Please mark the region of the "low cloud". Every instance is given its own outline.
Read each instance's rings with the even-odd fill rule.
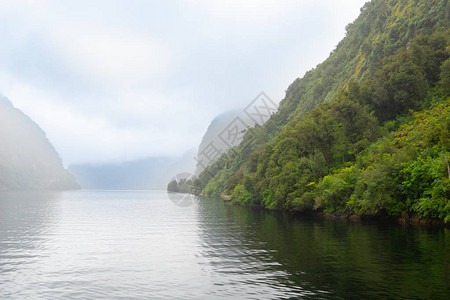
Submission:
[[[215,1],[197,0],[152,2],[148,1],[6,1],[0,1],[0,35],[2,42],[0,53],[0,91],[43,128],[66,164],[127,161],[150,156],[176,156],[198,145],[211,120],[220,113],[234,108],[241,109],[263,90],[276,102],[281,100],[285,90],[292,81],[324,59],[343,36],[345,25],[356,18],[365,0],[339,2],[328,0],[312,1],[236,1]]]

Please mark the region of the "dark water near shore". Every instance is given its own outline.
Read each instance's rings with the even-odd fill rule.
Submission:
[[[178,207],[170,201],[166,192],[155,191],[135,192],[106,192],[78,191],[57,193],[19,192],[0,193],[0,299],[194,299],[239,298],[253,299],[296,298],[314,299],[319,298],[373,299],[386,298],[446,299],[450,294],[450,230],[446,228],[314,219],[229,205],[219,200],[204,199],[189,207]]]

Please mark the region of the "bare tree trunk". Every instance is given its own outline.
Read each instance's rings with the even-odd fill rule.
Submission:
[[[450,180],[450,168],[448,160],[446,155],[444,153],[444,155],[447,165],[448,172],[449,178]]]

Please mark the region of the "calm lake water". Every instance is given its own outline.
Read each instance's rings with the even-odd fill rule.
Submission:
[[[169,198],[167,193],[162,191],[122,192],[77,191],[56,193],[22,192],[0,193],[0,299],[205,299],[228,298],[238,299],[323,298],[399,298],[446,299],[450,294],[450,229],[329,220],[320,220],[229,205],[217,199],[203,199],[188,207],[177,206]]]

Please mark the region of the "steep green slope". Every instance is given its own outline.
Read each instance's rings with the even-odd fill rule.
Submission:
[[[422,119],[432,118],[436,109],[445,116],[437,121],[441,127],[448,126],[448,111],[437,104],[447,105],[450,73],[449,18],[449,1],[405,1],[373,0],[362,8],[360,17],[347,27],[347,34],[327,60],[292,83],[280,105],[280,109],[266,124],[247,133],[241,145],[221,157],[218,162],[210,166],[200,175],[198,183],[205,194],[216,195],[223,193],[231,194],[234,202],[270,208],[300,210],[319,210],[371,214],[385,213],[393,215],[416,214],[422,217],[448,218],[448,177],[445,177],[444,159],[448,154],[448,136],[443,136],[443,141],[434,138],[425,146],[435,151],[420,155],[420,147],[414,140],[397,151],[405,154],[404,159],[397,161],[399,174],[392,172],[386,177],[377,178],[374,174],[395,164],[390,161],[384,161],[375,166],[364,164],[377,146],[396,143],[396,135],[406,128],[401,125],[412,119],[409,110],[424,110]],[[426,177],[407,177],[408,167],[415,175],[421,163],[425,166],[435,163],[435,173]],[[393,193],[383,189],[371,190],[371,185],[378,187],[383,185],[375,180],[395,184]],[[426,128],[410,124],[412,135],[419,136],[425,134]],[[432,189],[416,187],[430,184]],[[411,166],[420,157],[423,161]],[[362,169],[361,174],[355,171],[358,167]],[[441,184],[433,183],[441,179]]]
[[[448,169],[447,160],[450,155],[450,97],[447,100],[431,109],[413,115],[414,119],[371,145],[362,153],[358,155],[355,162],[337,170],[326,176],[310,189],[309,194],[315,200],[310,209],[321,209],[332,212],[338,211],[352,213],[368,214],[409,215],[427,218],[436,218],[450,221],[450,169]],[[300,198],[293,205],[305,205]]]
[[[449,28],[450,6],[447,0],[375,0],[366,3],[361,10],[361,14],[353,23],[348,25],[346,36],[331,53],[329,58],[312,70],[306,73],[303,78],[296,79],[288,88],[285,97],[280,104],[279,113],[275,115],[265,127],[270,131],[277,127],[283,126],[290,120],[301,117],[305,113],[321,103],[333,100],[342,88],[346,88],[351,81],[359,81],[374,74],[381,60],[396,53],[399,49],[406,46],[417,36],[422,35],[426,36],[438,31],[443,32]]]

